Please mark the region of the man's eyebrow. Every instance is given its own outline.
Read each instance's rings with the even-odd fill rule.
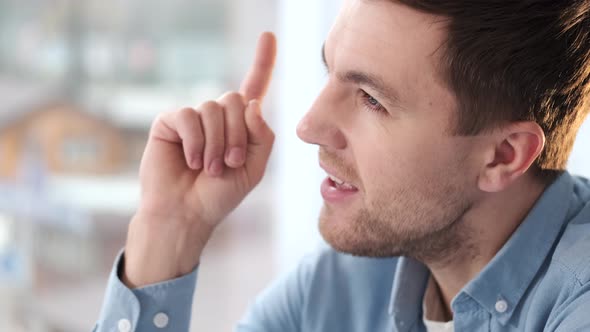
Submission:
[[[381,77],[358,71],[348,71],[344,73],[338,73],[337,78],[342,82],[368,86],[380,94],[382,98],[387,98],[392,103],[398,104],[400,100],[398,93],[393,89],[389,87]],[[322,54],[322,61],[327,71],[329,71],[329,68],[326,56],[325,47],[325,42],[322,47],[321,56]]]
[[[342,74],[338,74],[337,76],[339,80],[345,83],[353,83],[357,85],[362,85],[367,86],[379,93],[381,97],[389,99],[390,102],[397,104],[400,100],[398,95],[396,91],[387,85],[382,78],[366,73],[358,71],[349,71]]]

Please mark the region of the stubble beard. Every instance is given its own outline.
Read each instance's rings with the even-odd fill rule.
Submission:
[[[392,198],[393,202],[378,204],[370,208],[362,207],[353,215],[339,221],[329,220],[333,214],[333,207],[324,204],[320,217],[320,231],[325,240],[337,251],[357,256],[380,258],[404,256],[413,258],[427,264],[444,264],[451,261],[459,255],[468,252],[468,256],[477,257],[476,246],[471,243],[471,231],[465,217],[467,213],[473,207],[473,202],[462,196],[460,189],[448,184],[444,190],[440,190],[436,193],[437,201],[428,203],[423,199],[413,199],[410,193],[399,193]]]

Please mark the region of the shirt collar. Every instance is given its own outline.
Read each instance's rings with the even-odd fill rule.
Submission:
[[[495,317],[504,326],[510,319],[522,297],[548,255],[562,229],[569,205],[569,198],[573,190],[573,180],[569,172],[565,172],[546,189],[528,215],[503,247],[477,277],[468,283],[454,299],[453,303],[464,294],[470,296]],[[409,331],[422,316],[422,301],[430,273],[426,266],[416,260],[406,257],[399,258],[393,282],[389,311],[393,319],[396,331]],[[497,302],[501,300],[506,301],[507,306],[506,310],[496,311]]]
[[[564,172],[555,182],[546,189],[528,215],[507,242],[479,274],[476,278],[469,282],[455,298],[453,304],[465,293],[475,300],[503,325],[507,324],[526,291],[551,251],[563,227],[569,207],[570,198],[573,191],[573,180],[569,172]]]
[[[405,257],[400,257],[396,269],[393,284],[389,309],[389,313],[392,317],[396,331],[408,331],[421,319],[422,313],[422,301],[430,273],[426,266],[419,262],[411,258]]]

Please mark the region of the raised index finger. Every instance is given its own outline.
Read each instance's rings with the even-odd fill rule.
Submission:
[[[242,83],[240,89],[240,93],[245,97],[247,101],[255,99],[262,101],[267,91],[271,78],[276,59],[277,47],[276,39],[273,33],[269,32],[264,32],[259,39],[256,54],[254,62]]]

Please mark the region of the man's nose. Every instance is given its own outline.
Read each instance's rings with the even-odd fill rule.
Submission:
[[[297,129],[297,134],[300,139],[307,143],[334,149],[342,149],[346,148],[346,138],[340,128],[337,110],[340,107],[335,100],[331,100],[328,92],[324,89],[318,97],[311,108],[298,124]]]

